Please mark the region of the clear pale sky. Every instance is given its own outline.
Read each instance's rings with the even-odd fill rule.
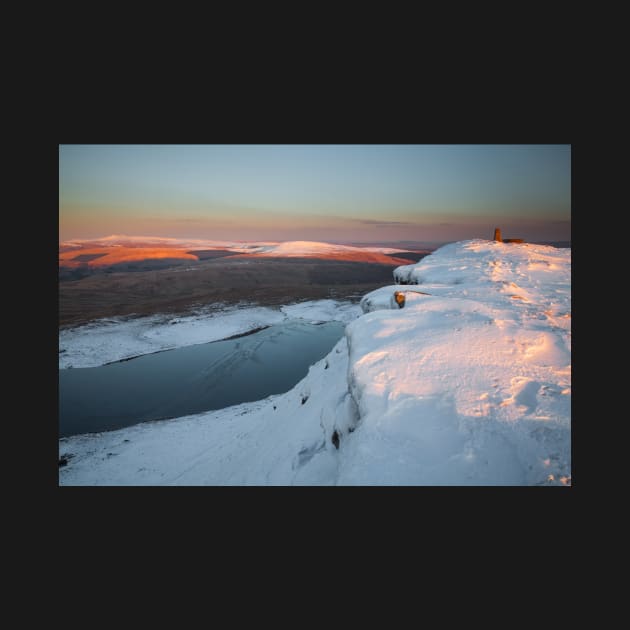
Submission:
[[[502,228],[503,237],[521,237],[527,240],[570,240],[571,216],[571,145],[61,145],[59,149],[59,240],[102,237],[113,234],[235,240],[314,240],[334,242],[423,241],[441,242],[474,238],[491,238],[495,225]]]

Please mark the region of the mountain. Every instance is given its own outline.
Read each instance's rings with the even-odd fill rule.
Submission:
[[[218,257],[211,252],[220,252],[222,257],[229,256],[241,258],[263,257],[284,258],[295,258],[363,262],[394,265],[406,262],[405,258],[396,258],[393,254],[406,252],[410,250],[376,247],[357,247],[310,241],[270,242],[264,241],[244,242],[180,239],[157,237],[130,237],[122,235],[113,235],[102,239],[65,241],[59,247],[59,265],[61,269],[88,272],[101,269],[116,267],[122,270],[145,270],[170,264],[193,263]]]

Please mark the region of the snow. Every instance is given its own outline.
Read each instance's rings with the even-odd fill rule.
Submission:
[[[366,313],[356,318],[349,307],[322,302],[283,307],[280,316],[298,316],[313,322],[338,310],[348,323],[345,337],[289,392],[260,401],[179,419],[137,425],[120,431],[60,439],[60,455],[72,456],[60,471],[60,484],[259,485],[571,485],[571,250],[537,245],[475,240],[446,245],[416,264],[395,269],[396,284],[365,295],[361,307]],[[403,309],[390,300],[394,290],[408,291]]]
[[[346,322],[358,316],[361,311],[359,305],[333,300],[315,300],[282,307],[278,309],[252,306],[224,308],[217,311],[178,317],[160,315],[127,319],[115,319],[100,320],[78,327],[61,331],[59,335],[59,369],[94,367],[108,363],[155,352],[214,341],[268,326],[281,323],[289,319],[304,319],[315,322],[331,321],[336,320]]]
[[[300,318],[315,323],[325,322],[334,320],[346,323],[353,320],[361,314],[361,309],[359,305],[348,302],[342,302],[330,299],[323,299],[321,300],[309,301],[281,307],[281,311],[286,314],[289,318]]]
[[[333,431],[346,432],[356,421],[356,409],[346,387],[347,350],[346,339],[342,338],[328,356],[311,367],[307,376],[288,393],[252,403],[247,403],[217,411],[171,420],[139,424],[122,430],[60,439],[60,456],[72,455],[67,466],[59,469],[61,485],[329,485],[335,482],[339,460],[332,439]]]
[[[398,248],[380,247],[372,247],[368,246],[364,247],[362,245],[361,249],[366,251],[387,254],[392,254],[396,253],[405,252],[418,253],[418,258],[426,253],[426,252],[419,253],[412,250],[402,247]]]
[[[199,255],[190,252],[202,250],[219,250],[229,252],[231,256],[239,258],[262,257],[278,257],[282,258],[303,257],[343,261],[366,262],[392,265],[405,261],[387,255],[403,250],[380,247],[360,247],[310,241],[292,241],[282,242],[260,241],[243,242],[194,239],[181,239],[162,237],[112,235],[103,238],[68,241],[60,243],[59,252],[59,266],[67,268],[99,268],[125,263],[156,259],[199,260]],[[86,256],[92,258],[86,261]]]
[[[389,285],[375,290],[363,296],[360,301],[360,307],[364,313],[382,309],[398,308],[394,302],[394,291],[403,291],[407,292],[406,297],[407,304],[412,297],[408,292],[412,289],[408,286],[402,285]]]
[[[390,258],[386,254],[404,251],[380,247],[359,247],[321,242],[303,241],[292,241],[261,247],[251,253],[259,257],[304,257],[369,262],[385,264],[392,264],[403,260]]]
[[[91,239],[77,239],[60,242],[60,249],[94,248],[113,247],[129,247],[148,248],[152,247],[197,250],[205,250],[212,249],[233,251],[235,253],[257,254],[266,256],[283,257],[305,256],[311,254],[319,256],[329,254],[370,252],[385,254],[408,251],[406,248],[398,249],[383,247],[359,247],[312,241],[232,241],[197,239],[182,239],[166,237],[144,236],[131,236],[114,234],[106,237]]]
[[[366,314],[345,329],[350,348],[349,383],[362,420],[348,444],[338,483],[355,484],[533,484],[570,478],[571,309],[570,250],[534,245],[517,245],[483,241],[468,241],[445,246],[416,264],[397,268],[393,274],[398,281],[419,282],[419,286],[395,285],[375,291],[363,297],[361,305]],[[407,291],[404,309],[390,303],[394,290]]]
[[[278,243],[269,241],[254,241],[250,242],[196,239],[182,239],[167,237],[145,236],[131,236],[115,234],[106,237],[90,239],[74,239],[60,243],[60,249],[71,248],[123,247],[153,247],[189,249],[209,249],[232,250],[236,252],[246,252],[262,247],[267,247]]]
[[[317,255],[334,253],[363,251],[365,248],[360,248],[322,242],[304,241],[291,241],[284,242],[270,246],[262,251],[261,255],[294,257],[292,256],[304,256],[308,254],[317,254]]]

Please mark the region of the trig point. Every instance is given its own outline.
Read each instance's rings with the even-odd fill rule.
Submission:
[[[494,240],[500,242],[502,242],[501,232],[500,228],[496,227],[494,231]]]

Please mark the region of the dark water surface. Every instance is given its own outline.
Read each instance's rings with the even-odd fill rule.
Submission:
[[[325,356],[343,335],[344,324],[334,321],[318,325],[299,322],[291,322],[273,326],[248,336],[156,353],[95,368],[59,370],[59,437],[83,433],[116,429],[146,421],[182,416],[256,400],[289,390],[307,374],[309,366]]]

